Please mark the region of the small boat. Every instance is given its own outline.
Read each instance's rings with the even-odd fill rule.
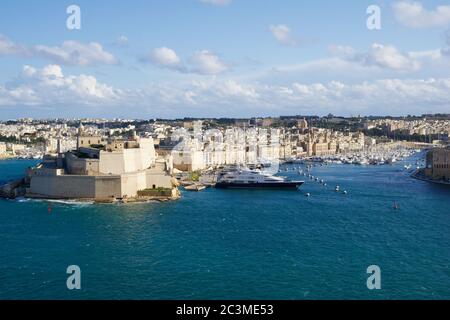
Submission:
[[[205,187],[207,186],[202,185],[198,185],[194,184],[195,185],[186,186],[183,188],[187,191],[201,191],[207,188]]]
[[[339,192],[340,188],[339,186],[336,186],[335,189],[336,192]]]

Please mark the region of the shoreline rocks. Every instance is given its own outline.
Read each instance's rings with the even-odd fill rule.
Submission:
[[[14,180],[7,183],[1,186],[0,187],[0,198],[2,198],[13,199],[21,196],[25,196],[26,192],[25,184],[25,180],[23,179],[17,179],[19,180]]]

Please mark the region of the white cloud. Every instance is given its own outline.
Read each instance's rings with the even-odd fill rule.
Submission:
[[[228,68],[226,64],[216,55],[206,50],[195,52],[189,60],[191,67],[191,71],[195,73],[206,75],[214,75],[219,74],[225,72]]]
[[[418,61],[419,53],[413,54],[403,53],[393,46],[374,43],[367,52],[359,52],[350,47],[344,46],[330,46],[330,53],[345,60],[361,64],[367,67],[374,67],[399,71],[417,71],[420,67],[420,62]]]
[[[113,101],[118,98],[120,94],[120,90],[116,90],[109,86],[99,83],[96,78],[90,75],[66,76],[63,74],[62,69],[59,65],[48,65],[40,69],[25,65],[17,81],[4,87],[0,91],[2,95],[0,101],[3,101],[3,105],[65,105],[95,105]]]
[[[153,49],[149,56],[143,59],[143,61],[149,61],[158,66],[171,69],[182,70],[182,64],[181,60],[178,56],[174,50],[166,47],[157,48]]]
[[[288,26],[284,25],[271,25],[270,28],[271,33],[280,44],[290,46],[295,46],[299,43],[298,42],[291,34],[291,30]]]
[[[436,50],[415,51],[409,52],[408,54],[411,58],[416,59],[429,59],[433,61],[439,61],[442,57],[442,50],[438,49],[434,49]]]
[[[271,85],[258,82],[244,82],[230,79],[222,80],[216,78],[203,80],[150,84],[144,88],[126,89],[118,89],[102,83],[90,75],[65,75],[59,65],[49,65],[40,69],[29,66],[25,66],[17,81],[12,84],[0,85],[0,106],[50,106],[54,108],[72,108],[76,106],[93,106],[104,108],[104,114],[112,115],[114,110],[127,110],[131,112],[133,107],[143,112],[145,106],[169,116],[175,116],[196,114],[200,116],[254,116],[268,114],[274,115],[307,113],[312,114],[325,114],[330,113],[347,115],[356,113],[369,114],[390,114],[395,115],[432,112],[445,112],[450,107],[450,79],[383,79],[369,82],[347,83],[340,81],[305,83],[295,81],[285,85]]]
[[[445,26],[450,25],[450,5],[442,5],[438,6],[433,10],[426,10],[420,2],[414,1],[401,1],[393,4],[394,14],[397,20],[402,24],[408,27],[418,28],[427,27],[432,27]]]
[[[101,44],[96,42],[84,43],[76,41],[64,41],[61,46],[56,46],[52,47],[44,45],[27,46],[21,45],[13,41],[2,35],[0,35],[0,56],[24,56],[29,58],[38,57],[47,59],[54,63],[65,65],[88,66],[100,64],[117,64],[118,62],[114,55],[104,50]]]
[[[33,51],[35,55],[46,58],[56,63],[66,65],[86,66],[98,64],[117,64],[118,62],[116,58],[110,53],[104,50],[102,46],[99,43],[93,42],[86,44],[76,41],[64,41],[61,46],[49,47],[50,46],[38,45],[33,47]]]
[[[216,6],[224,6],[228,5],[233,1],[231,0],[198,0],[201,2],[206,4],[210,4]]]
[[[181,59],[174,50],[166,47],[154,49],[149,55],[140,60],[144,62],[150,62],[159,67],[166,68],[184,73],[194,73],[204,75],[216,75],[225,72],[229,67],[215,54],[207,50],[196,51],[188,60],[187,64],[183,63]]]
[[[363,55],[363,59],[366,64],[370,66],[373,65],[380,66],[378,67],[398,70],[417,70],[420,66],[419,62],[413,59],[408,55],[402,53],[393,46],[383,46],[385,45],[374,43],[366,55]]]
[[[357,51],[353,48],[349,46],[335,45],[330,45],[328,49],[329,53],[330,53],[334,56],[342,57],[343,58],[348,59],[352,59],[357,55]]]
[[[0,34],[0,56],[15,55],[25,55],[28,53],[26,49],[22,46],[17,44],[5,36],[4,36]]]

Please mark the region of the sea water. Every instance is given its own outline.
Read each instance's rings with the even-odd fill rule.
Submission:
[[[281,173],[293,179],[304,178],[306,182],[299,191],[267,190],[228,190],[210,189],[200,192],[183,192],[181,200],[166,203],[114,204],[98,204],[71,202],[49,202],[24,199],[0,200],[0,299],[450,299],[450,188],[412,179],[403,167],[405,163],[415,163],[417,156],[405,161],[385,166],[330,165],[313,167],[310,173],[326,182],[327,186],[299,175],[297,165],[286,165],[290,171]],[[26,168],[36,161],[7,160],[0,162],[0,183],[21,176]],[[71,264],[81,268],[81,290],[68,290],[66,269]],[[378,265],[381,271],[381,290],[369,290],[367,286],[367,267]],[[342,192],[334,192],[337,184]],[[397,203],[399,209],[393,209],[393,203]]]

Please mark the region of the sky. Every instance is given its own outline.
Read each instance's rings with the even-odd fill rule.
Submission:
[[[434,113],[450,113],[450,1],[374,0],[335,1],[331,0],[302,1],[294,0],[130,0],[126,1],[84,0],[63,1],[59,0],[17,0],[0,2],[0,119],[63,117],[67,118],[90,117],[122,118],[257,117],[289,115],[400,115]],[[80,9],[80,28],[69,29],[66,22],[77,22],[67,10],[73,4]],[[366,21],[373,22],[373,11],[367,12],[369,6],[379,7],[379,28],[369,28]]]

